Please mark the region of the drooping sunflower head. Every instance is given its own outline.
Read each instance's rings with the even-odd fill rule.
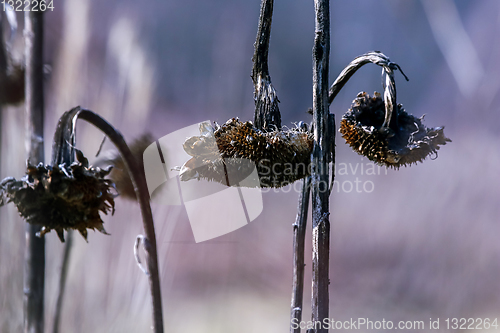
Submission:
[[[230,181],[231,175],[237,175],[236,181],[245,179],[256,168],[259,179],[251,183],[261,187],[273,187],[278,188],[289,184],[304,177],[308,174],[311,153],[313,145],[313,137],[311,133],[299,128],[277,131],[266,132],[255,128],[251,121],[242,122],[234,118],[229,120],[222,126],[209,127],[205,125],[200,128],[200,135],[191,137],[186,140],[183,147],[186,152],[193,157],[180,168],[180,180],[185,181],[195,178],[215,181],[228,185],[235,185]]]
[[[359,154],[364,156],[378,164],[394,168],[410,165],[414,163],[421,162],[429,155],[436,154],[440,146],[452,141],[443,134],[444,127],[428,128],[423,124],[423,118],[417,118],[407,113],[400,104],[394,107],[395,119],[387,128],[383,126],[385,115],[385,105],[381,95],[376,92],[373,97],[364,92],[358,94],[351,107],[342,118],[340,129],[342,136],[351,147]]]
[[[87,160],[80,151],[76,151],[78,160],[69,166],[62,164],[58,166],[43,165],[33,166],[28,163],[26,175],[19,180],[10,177],[3,180],[0,184],[0,206],[8,202],[14,202],[20,214],[29,223],[43,226],[40,236],[52,230],[56,231],[60,239],[64,242],[64,230],[73,229],[78,230],[83,237],[87,240],[87,229],[95,229],[107,235],[99,212],[107,214],[110,210],[114,214],[114,185],[110,180],[104,178],[111,172],[110,168],[102,169],[89,166]]]

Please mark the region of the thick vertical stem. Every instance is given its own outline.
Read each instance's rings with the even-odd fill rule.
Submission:
[[[0,161],[4,160],[3,159],[2,152],[2,133],[4,133],[3,130],[3,114],[2,105],[0,105]],[[1,161],[0,163],[0,178],[4,179],[2,178]],[[1,34],[1,30],[0,32]]]
[[[25,85],[26,107],[26,145],[29,160],[33,165],[44,161],[43,138],[44,101],[43,90],[43,12],[25,12],[25,47],[26,69]],[[26,242],[24,276],[24,291],[25,295],[24,304],[24,332],[35,333],[44,332],[44,281],[45,259],[45,243],[43,237],[37,237],[36,234],[42,227],[26,224]]]
[[[322,321],[329,316],[329,256],[330,234],[329,211],[329,194],[328,183],[329,179],[328,164],[331,140],[329,130],[328,74],[329,68],[330,37],[329,10],[329,0],[315,0],[316,21],[315,26],[315,37],[313,51],[313,122],[315,142],[312,159],[313,166],[312,175],[312,227],[313,244],[312,273],[312,322]],[[322,327],[318,326],[314,332],[328,332]]]
[[[257,35],[254,47],[252,78],[254,85],[254,99],[255,105],[254,124],[256,128],[267,130],[281,130],[281,117],[278,104],[279,102],[276,91],[272,85],[268,67],[268,57],[273,9],[273,0],[262,0]]]
[[[3,81],[5,80],[7,69],[7,54],[4,40],[3,35],[3,31],[2,24],[0,24],[0,89],[5,89]],[[0,162],[3,157],[1,153],[2,151],[2,145],[3,121],[2,102],[0,96]],[[0,179],[1,177],[1,164],[0,166]]]
[[[303,301],[304,275],[304,270],[305,266],[304,262],[305,244],[305,239],[307,220],[310,191],[310,177],[306,177],[303,181],[301,194],[299,198],[298,209],[296,220],[293,226],[293,278],[291,306],[291,324],[299,323],[302,319]],[[300,327],[293,328],[298,325],[290,325],[290,333],[300,333]]]

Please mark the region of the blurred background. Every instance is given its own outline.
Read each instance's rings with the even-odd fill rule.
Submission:
[[[381,169],[375,174],[367,174],[368,160],[351,151],[339,134],[337,138],[338,186],[331,196],[331,252],[330,317],[340,320],[363,317],[374,320],[424,320],[441,318],[441,332],[446,318],[500,318],[500,172],[500,111],[500,2],[496,0],[331,0],[331,82],[354,57],[371,50],[380,50],[401,66],[410,81],[396,73],[398,100],[414,116],[426,115],[425,124],[431,127],[446,125],[445,134],[454,141],[440,149],[438,158],[397,171]],[[250,76],[260,1],[237,0],[183,1],[161,0],[140,1],[54,0],[54,11],[45,13],[46,108],[45,141],[47,162],[56,121],[63,112],[77,105],[94,110],[117,127],[128,142],[149,131],[156,139],[183,127],[208,119],[224,123],[228,118],[253,119],[253,88]],[[158,239],[165,332],[288,332],[292,275],[292,230],[298,198],[298,185],[264,193],[264,210],[258,218],[245,227],[213,240],[196,244],[184,208],[152,203]],[[111,236],[90,232],[88,244],[76,233],[61,324],[61,332],[148,332],[151,324],[148,278],[137,268],[132,251],[136,235],[143,232],[138,204],[118,197],[115,216],[104,216],[105,227]],[[311,119],[306,110],[312,106],[312,49],[314,34],[314,1],[275,1],[269,60],[271,77],[279,97],[284,126]],[[24,225],[13,204],[0,208],[0,332],[22,332]],[[2,137],[0,177],[22,177],[25,168],[24,127],[24,106],[2,108]],[[330,106],[338,122],[359,91],[382,91],[380,68],[370,64],[357,72]],[[46,330],[51,331],[63,246],[54,232],[46,235]],[[76,145],[89,157],[95,156],[103,135],[81,121]],[[307,234],[304,320],[310,320],[310,227]],[[19,30],[11,45],[15,58],[23,60],[22,15],[18,14]],[[359,180],[368,190],[355,191],[350,185]],[[113,150],[107,142],[103,150]]]

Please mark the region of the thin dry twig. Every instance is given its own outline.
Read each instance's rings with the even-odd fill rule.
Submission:
[[[52,333],[59,333],[60,323],[61,316],[63,307],[62,308],[63,303],[67,278],[67,274],[69,266],[71,250],[72,250],[73,232],[72,230],[69,230],[66,237],[63,256],[59,281],[57,299],[54,314],[53,328]]]
[[[138,235],[136,238],[134,245],[134,256],[136,260],[136,262],[138,266],[145,275],[149,276],[149,273],[147,267],[144,266],[140,258],[139,249],[141,242],[145,243],[148,241],[147,240],[144,235]]]
[[[307,177],[303,180],[301,193],[298,202],[298,210],[295,223],[293,225],[293,281],[292,288],[291,311],[291,323],[296,322],[300,322],[302,318],[304,279],[304,272],[305,266],[304,262],[305,244],[305,239],[310,191],[310,177]],[[300,333],[300,327],[294,328],[290,324],[290,333]]]

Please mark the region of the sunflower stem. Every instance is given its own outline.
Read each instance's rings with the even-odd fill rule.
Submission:
[[[79,112],[79,108],[76,108],[64,113],[59,120],[55,131],[52,146],[52,152],[51,163],[53,166],[57,166],[61,164],[71,165],[74,161],[75,134],[73,131],[73,117]],[[68,230],[64,247],[58,286],[57,299],[54,312],[52,332],[59,333],[61,313],[62,314],[65,289],[67,278],[67,273],[70,262],[70,256],[73,244],[73,230]],[[64,232],[58,233],[59,238],[64,242]]]
[[[257,35],[254,47],[252,78],[254,85],[254,99],[255,105],[254,124],[256,128],[267,130],[281,130],[281,117],[278,104],[279,102],[276,92],[271,82],[268,66],[268,57],[273,9],[273,0],[262,0]]]
[[[43,77],[43,12],[27,11],[25,15],[25,49],[26,69],[25,76],[26,116],[26,145],[28,152],[28,160],[35,165],[44,161],[43,138],[44,110]],[[40,333],[44,331],[44,293],[45,259],[45,238],[35,236],[41,230],[41,226],[26,223],[26,242],[24,276],[24,333]]]
[[[354,74],[355,72],[363,66],[369,63],[373,63],[382,67],[387,73],[387,69],[390,69],[392,73],[394,70],[399,69],[402,74],[408,82],[407,77],[401,69],[399,65],[390,61],[388,57],[382,53],[377,51],[372,51],[374,52],[369,52],[357,57],[346,66],[338,76],[335,81],[330,88],[329,91],[328,102],[329,100],[330,105],[339,92],[348,81]]]
[[[315,0],[315,36],[313,50],[313,108],[314,146],[312,156],[312,172],[311,176],[312,188],[312,224],[313,250],[312,267],[312,322],[322,321],[329,316],[329,261],[330,233],[329,210],[329,177],[328,164],[331,151],[331,139],[329,115],[328,84],[330,45],[330,21],[329,0]],[[315,330],[316,333],[328,331],[322,327]]]
[[[305,265],[304,263],[305,243],[305,239],[310,191],[310,177],[305,177],[303,180],[301,192],[298,203],[298,210],[295,223],[293,225],[293,280],[292,289],[291,312],[291,322],[300,322],[302,318],[303,302],[304,276]],[[290,333],[300,333],[300,326],[294,329],[292,325],[290,325]]]
[[[66,238],[60,276],[58,287],[58,291],[56,305],[54,314],[53,325],[52,333],[59,333],[60,321],[62,311],[63,307],[62,308],[63,303],[68,270],[70,261],[70,257],[73,241],[73,230],[68,230]]]
[[[140,169],[133,155],[120,132],[119,132],[100,116],[89,110],[78,108],[71,110],[75,112],[73,120],[73,134],[76,123],[76,119],[81,119],[90,123],[102,131],[113,143],[117,148],[123,160],[132,181],[140,207],[143,220],[143,225],[147,241],[144,242],[144,247],[146,254],[149,281],[152,300],[154,333],[159,333],[163,332],[163,325],[160,280],[158,265],[157,248],[155,232],[151,208],[149,202],[150,198],[144,173]]]

